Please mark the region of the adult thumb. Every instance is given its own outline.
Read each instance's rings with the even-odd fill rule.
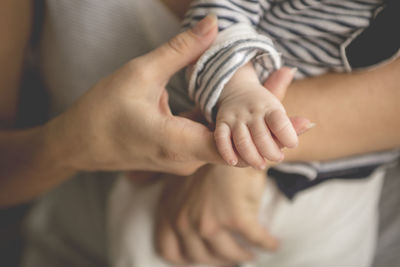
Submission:
[[[283,100],[286,93],[288,87],[292,81],[295,73],[297,69],[292,69],[287,67],[283,67],[272,73],[264,84],[265,89],[266,88],[273,94],[281,101]]]
[[[197,59],[213,42],[218,32],[217,19],[215,15],[209,15],[199,22],[191,29],[179,34],[158,48],[144,56],[145,60],[151,67],[153,74],[162,82],[167,82],[171,76],[181,69]]]

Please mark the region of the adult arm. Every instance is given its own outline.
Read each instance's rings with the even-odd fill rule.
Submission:
[[[217,30],[215,18],[209,16],[193,29],[179,35],[151,53],[132,60],[115,72],[100,81],[83,96],[67,111],[42,126],[23,130],[15,130],[10,125],[0,130],[0,206],[11,205],[28,200],[58,184],[78,171],[136,169],[189,174],[208,161],[221,162],[214,145],[212,134],[202,125],[186,119],[173,116],[170,111],[165,85],[174,73],[196,59],[214,40]],[[0,85],[1,101],[10,107],[1,107],[1,118],[7,118],[2,121],[12,121],[15,116],[18,83],[22,67],[23,56],[30,30],[31,1],[1,1],[0,12],[4,13],[0,18],[3,40],[0,63],[6,71],[17,59],[18,65],[5,74],[1,73],[1,81],[7,80]]]
[[[317,77],[294,82],[290,87],[283,102],[289,114],[294,114],[306,117],[317,125],[314,129],[300,138],[299,147],[285,151],[286,161],[299,161],[328,160],[363,153],[371,152],[400,147],[400,121],[398,117],[400,113],[400,58],[390,63],[372,70],[347,74],[343,73],[332,73]]]

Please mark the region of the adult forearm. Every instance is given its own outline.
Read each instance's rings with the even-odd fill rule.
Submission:
[[[286,161],[303,160],[327,160],[351,155],[400,147],[400,107],[399,103],[400,95],[400,59],[389,64],[370,71],[348,74],[331,74],[295,82],[288,92],[284,102],[289,114],[304,116],[316,123],[316,127],[311,131],[300,138],[300,143],[297,149],[286,151]]]
[[[24,130],[13,130],[0,132],[0,206],[7,206],[16,204],[27,201],[65,180],[75,172],[67,165],[68,160],[65,147],[68,143],[67,140],[60,140],[56,142],[57,138],[55,132],[51,131],[49,126],[45,125],[30,129]]]

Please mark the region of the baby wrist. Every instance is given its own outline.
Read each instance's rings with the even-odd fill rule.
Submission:
[[[280,68],[281,64],[280,54],[276,51],[271,40],[267,37],[259,34],[254,30],[252,26],[245,24],[236,24],[220,33],[213,45],[197,62],[195,66],[189,82],[189,95],[199,106],[208,121],[212,123],[212,113],[214,108],[218,101],[225,86],[239,69],[251,61],[256,62],[263,61],[259,64],[266,65],[270,65],[272,70]]]

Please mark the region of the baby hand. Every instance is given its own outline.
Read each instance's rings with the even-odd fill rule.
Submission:
[[[248,79],[249,75],[245,75],[247,79],[241,79],[240,74],[236,78],[231,80],[225,87],[219,102],[216,123],[216,128],[214,134],[217,147],[221,155],[228,164],[233,165],[237,164],[239,156],[247,163],[253,167],[260,169],[264,169],[267,165],[266,160],[278,162],[282,160],[284,156],[281,150],[281,147],[293,148],[297,146],[298,140],[297,135],[280,101],[260,84],[257,79]]]

